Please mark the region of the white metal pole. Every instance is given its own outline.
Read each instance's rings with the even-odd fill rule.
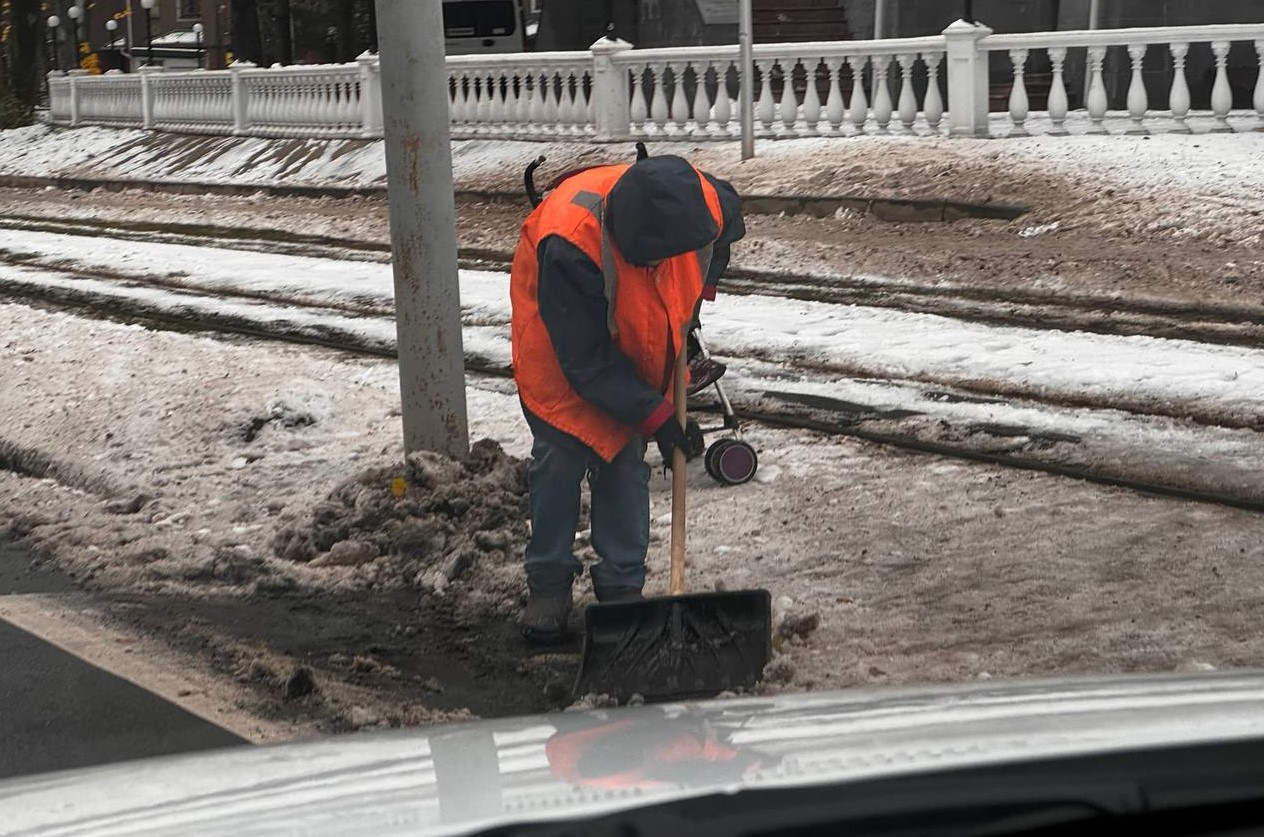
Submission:
[[[381,85],[394,282],[404,441],[405,451],[431,450],[459,458],[469,451],[458,277],[454,196],[450,140],[448,76],[445,65],[442,6],[438,0],[375,0],[380,51]]]
[[[885,20],[887,0],[875,0],[874,40],[878,40],[883,38],[886,30]]]
[[[754,95],[753,26],[752,0],[740,0],[739,39],[740,51],[741,79],[739,100],[741,121],[741,160],[751,159],[755,156],[754,143]],[[728,95],[722,84],[719,90]]]

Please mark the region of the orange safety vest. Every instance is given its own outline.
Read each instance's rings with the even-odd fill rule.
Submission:
[[[613,341],[633,363],[641,379],[666,395],[670,390],[675,357],[682,348],[704,284],[712,247],[668,258],[654,268],[638,268],[626,262],[603,223],[606,198],[629,164],[586,169],[562,181],[525,220],[512,268],[511,281],[513,362],[519,394],[526,407],[545,422],[580,439],[608,462],[639,433],[638,429],[617,421],[574,391],[564,374],[538,307],[538,244],[548,236],[556,234],[578,248],[602,269],[608,309],[607,325]],[[719,198],[709,181],[699,173],[703,194],[718,230],[724,226]]]

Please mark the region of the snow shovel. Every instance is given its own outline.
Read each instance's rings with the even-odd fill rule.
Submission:
[[[684,452],[676,449],[672,468],[671,557],[670,596],[627,602],[590,605],[586,610],[581,668],[574,689],[574,695],[607,694],[624,703],[636,694],[648,701],[707,697],[729,690],[749,688],[758,681],[771,656],[771,596],[767,590],[685,594],[686,460]],[[686,353],[682,350],[676,362],[674,393],[677,421],[686,425]]]

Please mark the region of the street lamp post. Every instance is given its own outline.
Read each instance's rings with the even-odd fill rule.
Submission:
[[[116,33],[118,26],[117,20],[110,18],[105,21],[105,27],[107,31],[107,43],[105,48],[112,51],[115,49]]]
[[[60,18],[56,15],[50,15],[47,20],[47,25],[49,29],[49,38],[50,50],[55,68],[59,73],[61,70],[60,55],[57,44],[57,35],[61,22]]]
[[[968,23],[972,24],[976,22],[974,16],[973,8],[974,6],[973,0],[964,0],[964,8],[963,19]]]
[[[83,10],[77,3],[73,3],[66,12],[72,21],[73,38],[72,63],[77,68],[80,64],[81,57],[80,50],[80,45],[82,41],[80,30],[80,20],[83,14]]]
[[[146,57],[145,66],[152,66],[152,11],[156,4],[156,0],[140,0],[141,5],[145,11],[146,33]]]
[[[196,22],[192,28],[196,39],[197,61],[198,69],[203,69],[203,51],[202,47],[203,41],[204,25],[200,22]]]

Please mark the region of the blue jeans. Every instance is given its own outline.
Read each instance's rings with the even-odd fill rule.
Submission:
[[[649,467],[644,460],[646,445],[642,438],[634,438],[609,464],[577,438],[559,430],[523,409],[534,438],[531,463],[528,469],[532,531],[525,553],[528,582],[533,591],[548,592],[567,590],[583,566],[572,551],[580,510],[582,480],[587,477],[591,493],[591,543],[600,560],[590,571],[599,598],[621,591],[642,589],[645,579],[645,561],[649,540]]]

